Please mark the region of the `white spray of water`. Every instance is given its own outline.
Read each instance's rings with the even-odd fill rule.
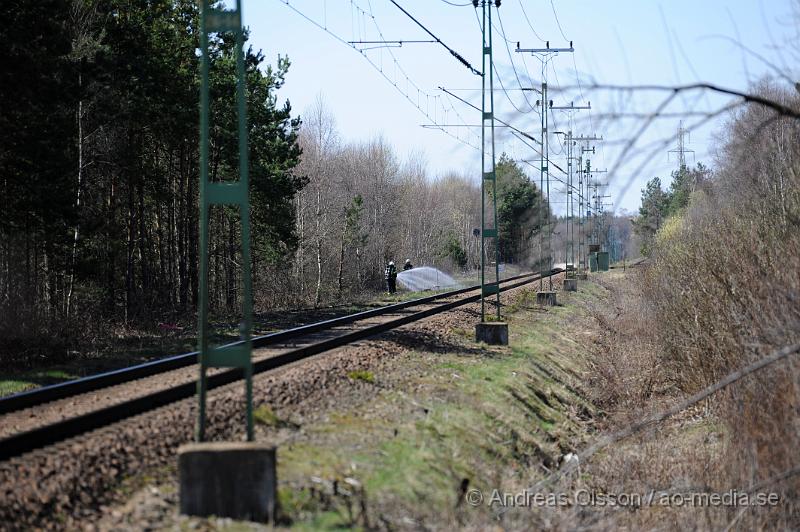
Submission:
[[[444,288],[457,287],[458,283],[453,278],[437,269],[431,267],[424,266],[406,270],[398,273],[397,281],[400,287],[410,291],[417,291]]]

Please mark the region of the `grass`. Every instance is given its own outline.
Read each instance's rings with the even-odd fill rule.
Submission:
[[[77,378],[76,374],[70,371],[62,369],[50,369],[45,370],[25,372],[4,378],[0,378],[0,396],[10,395],[33,389],[46,384],[53,384]]]
[[[297,428],[297,425],[285,419],[280,418],[272,409],[269,405],[260,405],[253,410],[253,418],[256,424],[274,428]]]
[[[381,304],[399,303],[422,298],[447,292],[453,290],[452,288],[446,288],[448,289],[416,291],[399,291],[392,294],[384,293],[374,302]]]
[[[280,420],[271,408],[266,405],[261,405],[253,410],[253,418],[256,423],[268,426],[275,427],[279,425]]]
[[[356,370],[348,373],[348,377],[353,380],[363,381],[371,384],[375,382],[375,378],[373,373],[369,371],[365,370]]]
[[[580,292],[565,299],[563,306],[542,313],[519,307],[510,316],[511,348],[483,347],[477,355],[474,343],[462,340],[466,352],[420,353],[399,364],[410,364],[411,368],[398,368],[397,374],[406,375],[359,408],[337,413],[322,424],[306,427],[307,439],[279,449],[279,478],[292,488],[283,488],[284,512],[298,530],[333,530],[343,526],[359,526],[380,519],[390,523],[403,523],[404,517],[448,527],[465,519],[489,515],[486,508],[456,508],[464,482],[484,491],[499,488],[511,490],[523,486],[541,476],[541,466],[554,467],[561,456],[586,440],[586,428],[573,412],[593,412],[593,406],[576,391],[575,377],[582,369],[582,347],[570,339],[564,320],[584,313],[586,303],[603,297],[603,289],[584,282]],[[310,497],[310,478],[334,480],[355,477],[363,487],[363,492],[340,496],[330,493],[322,505],[319,498]],[[352,372],[349,376],[356,380],[368,380]],[[362,502],[366,501],[366,515],[362,515]]]

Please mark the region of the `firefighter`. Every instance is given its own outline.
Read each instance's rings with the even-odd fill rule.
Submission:
[[[389,261],[389,262],[385,270],[385,280],[387,284],[388,293],[393,295],[396,291],[396,286],[397,270],[393,261]]]
[[[409,270],[414,268],[413,264],[411,263],[410,259],[406,259],[403,269],[405,271]]]

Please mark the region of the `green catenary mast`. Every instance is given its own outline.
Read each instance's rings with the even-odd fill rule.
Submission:
[[[210,7],[209,0],[200,0],[201,87],[200,92],[200,206],[199,293],[198,332],[200,377],[198,381],[199,414],[196,429],[196,439],[202,442],[205,438],[206,416],[207,368],[234,367],[243,369],[245,379],[247,440],[253,441],[252,390],[252,290],[250,244],[248,160],[248,142],[245,87],[244,34],[241,22],[241,0],[237,0],[235,10],[228,11]],[[242,261],[241,270],[243,288],[242,307],[241,341],[235,344],[218,347],[209,345],[209,329],[208,270],[210,209],[213,205],[238,207],[240,216]],[[230,182],[209,182],[209,124],[210,118],[209,73],[210,66],[209,49],[209,33],[225,32],[234,33],[236,40],[237,102],[239,150],[239,180]]]
[[[496,200],[496,178],[495,155],[493,69],[491,7],[492,3],[499,9],[500,0],[485,0],[480,2],[483,9],[482,38],[482,56],[483,60],[482,75],[482,129],[481,162],[482,173],[481,188],[481,322],[485,321],[485,296],[496,294],[496,316],[500,318],[499,272],[498,250],[498,235]],[[485,279],[486,239],[493,239],[490,249],[494,264],[494,282],[487,284]],[[490,205],[491,211],[487,221],[487,200]],[[473,6],[477,8],[479,1],[473,0]],[[489,159],[487,159],[487,140],[489,144]],[[487,191],[487,182],[491,184],[491,188]],[[489,97],[487,107],[487,92]]]

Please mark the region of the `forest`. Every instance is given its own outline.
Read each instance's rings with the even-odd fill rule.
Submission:
[[[0,356],[25,365],[39,359],[61,359],[82,350],[96,337],[154,329],[159,323],[180,323],[192,330],[198,285],[198,121],[199,78],[197,2],[189,0],[153,0],[137,6],[120,0],[14,0],[5,11],[0,92],[8,104],[0,116],[2,191],[5,200],[0,229]],[[246,45],[247,97],[249,129],[253,278],[256,310],[317,307],[344,301],[381,289],[386,261],[405,259],[454,271],[468,270],[479,264],[480,190],[477,180],[457,170],[442,176],[429,175],[423,154],[412,154],[403,161],[380,135],[363,143],[349,143],[337,133],[335,119],[325,107],[324,96],[302,116],[278,95],[292,67],[289,57],[269,59]],[[512,159],[502,156],[497,164],[501,262],[532,263],[541,260],[537,240],[540,209],[545,221],[551,218],[538,189]],[[237,179],[234,38],[223,33],[211,39],[211,179]],[[211,213],[210,302],[217,316],[234,315],[239,307],[239,235],[237,214],[220,208]]]

